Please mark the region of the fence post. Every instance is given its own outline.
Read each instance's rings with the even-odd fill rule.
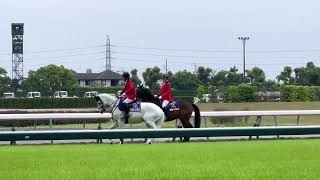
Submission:
[[[100,130],[102,130],[101,122],[99,120],[99,124],[97,129]],[[97,139],[97,144],[102,143],[102,139]]]
[[[16,141],[10,141],[10,145],[15,145],[16,143]],[[16,131],[15,128],[14,124],[11,129],[11,131]]]
[[[51,130],[53,127],[53,121],[50,117],[49,122],[49,126]],[[53,144],[53,140],[51,140],[51,144]]]
[[[131,130],[133,126],[133,125],[131,123],[129,126]],[[131,142],[133,142],[133,138],[131,138]],[[145,143],[147,141],[146,137],[145,139]]]
[[[261,124],[262,116],[257,116],[258,124],[257,126],[260,127]],[[259,139],[259,136],[256,136],[256,139]]]
[[[256,124],[255,122],[254,127],[259,127],[261,123],[262,116],[257,116],[256,120]],[[252,136],[249,136],[249,140],[253,139],[252,138]],[[259,139],[259,136],[256,136],[256,139]]]
[[[204,117],[205,123],[205,128],[208,128],[208,117]],[[208,142],[209,138],[209,137],[206,138]]]
[[[37,122],[38,121],[34,120],[34,130],[36,130]]]
[[[274,117],[275,126],[278,126],[277,116],[276,115],[272,116]],[[280,136],[278,134],[277,136],[278,140]]]
[[[297,120],[297,127],[299,125],[300,117],[300,115],[298,115]]]
[[[83,120],[83,129],[87,128],[86,127],[86,120]]]
[[[273,115],[274,119],[275,126],[278,126],[277,117],[275,114],[274,117]]]

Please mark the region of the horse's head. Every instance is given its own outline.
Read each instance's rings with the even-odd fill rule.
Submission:
[[[117,99],[115,96],[109,94],[104,93],[100,94],[94,95],[94,97],[97,103],[98,107],[98,108],[102,114],[104,112],[113,104],[116,103]]]
[[[143,87],[139,87],[136,89],[136,93],[137,97],[143,101],[150,101],[154,99],[154,97],[149,89]]]

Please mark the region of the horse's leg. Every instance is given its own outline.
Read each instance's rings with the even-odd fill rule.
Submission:
[[[193,126],[190,122],[189,119],[190,121],[190,116],[189,118],[186,116],[182,117],[180,117],[180,120],[184,128],[193,128]],[[190,140],[190,137],[184,137],[184,140],[182,141],[187,142]]]
[[[118,122],[117,121],[113,121],[113,124],[108,128],[111,129],[115,129],[119,127],[118,124]],[[113,144],[113,142],[114,144],[113,139],[108,139],[110,140],[110,144]]]
[[[119,127],[118,122],[116,121],[114,121],[113,125],[110,126],[109,129],[115,129]]]
[[[121,129],[123,129],[124,125],[124,123],[121,118],[120,120],[119,118],[118,123],[118,127]],[[123,144],[124,143],[124,139],[122,137],[120,140],[120,144]]]
[[[145,121],[147,127],[151,129],[157,129],[157,126],[155,122],[153,121]],[[146,142],[144,143],[147,144],[152,144],[154,142],[154,138],[148,138]]]

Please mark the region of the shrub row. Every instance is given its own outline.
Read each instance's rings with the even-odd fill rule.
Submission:
[[[320,99],[320,86],[297,86],[291,85],[289,86],[284,86],[280,88],[280,95],[281,101],[288,102],[307,101],[319,101]]]
[[[99,93],[111,93],[115,94],[118,91],[122,89],[122,87],[118,86],[113,86],[111,87],[77,87],[70,90],[67,92],[72,96],[83,97],[85,93],[86,92],[93,91],[97,91]]]
[[[93,98],[36,98],[32,99],[24,98],[12,98],[8,99],[0,98],[0,109],[43,109],[64,108],[93,108],[97,107],[96,102]],[[193,96],[178,96],[174,98],[177,100],[184,100],[189,102],[193,102]]]
[[[181,100],[186,101],[192,103],[194,102],[194,97],[192,96],[175,96],[175,98],[174,96],[175,100]]]
[[[242,85],[234,86],[230,86],[226,88],[224,94],[225,102],[252,102],[257,100],[255,93],[256,91],[256,87],[254,86],[249,85],[245,84],[240,84]]]
[[[117,86],[113,87],[77,87],[72,89],[68,91],[71,96],[83,97],[85,93],[85,92],[92,91],[96,91],[99,93],[115,93],[123,88],[122,86]],[[185,96],[183,97],[190,96],[196,96],[196,91],[194,90],[173,90],[172,92],[173,96]],[[160,91],[158,90],[152,90],[150,91],[154,94],[156,94]]]
[[[96,102],[93,98],[36,98],[32,99],[24,98],[13,98],[7,99],[1,98],[0,101],[0,108],[25,109],[40,109],[61,108],[84,108],[97,107]]]

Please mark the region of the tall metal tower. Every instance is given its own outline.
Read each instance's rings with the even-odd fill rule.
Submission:
[[[107,35],[106,44],[106,70],[111,70],[111,47],[109,35]]]
[[[23,80],[23,41],[24,27],[24,23],[13,23],[11,24],[12,34],[12,79],[16,79],[20,81]]]
[[[242,41],[243,49],[243,80],[245,83],[246,79],[246,74],[245,76],[246,68],[245,70],[246,66],[246,41],[249,40],[249,37],[239,37],[238,39]]]

